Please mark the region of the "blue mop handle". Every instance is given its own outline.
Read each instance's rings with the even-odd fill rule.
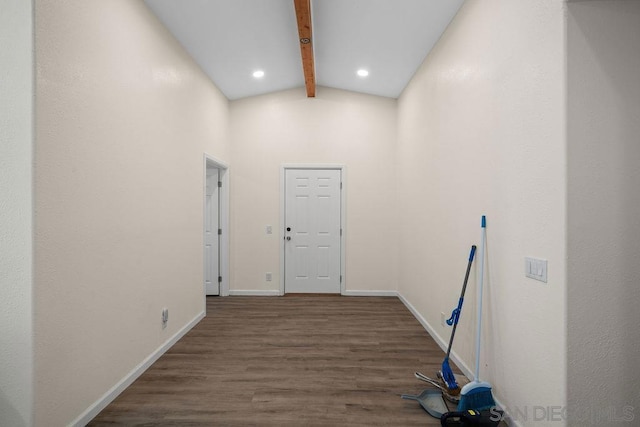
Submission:
[[[458,322],[463,304],[464,298],[464,288],[459,300],[457,307],[453,310],[450,318],[446,321],[447,325],[451,326],[458,323]],[[469,257],[469,263],[473,262],[474,257],[476,249],[476,245],[472,245]],[[466,286],[466,279],[465,281],[465,288]]]

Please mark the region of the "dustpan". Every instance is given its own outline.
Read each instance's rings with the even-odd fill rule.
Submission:
[[[419,372],[415,372],[414,375],[417,379],[424,381],[432,385],[441,390],[445,399],[453,403],[457,406],[460,399],[460,395],[454,395],[450,393],[446,386],[446,384],[442,378],[440,372],[437,372],[438,380],[430,378]],[[461,375],[455,374],[456,382],[463,385],[468,381],[465,377]]]
[[[430,389],[425,389],[418,395],[413,395],[403,394],[400,398],[418,401],[425,411],[435,418],[440,419],[443,413],[450,412],[443,398],[442,392],[440,390]]]

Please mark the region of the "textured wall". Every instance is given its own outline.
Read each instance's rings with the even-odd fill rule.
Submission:
[[[279,172],[281,163],[342,163],[348,167],[347,289],[351,290],[399,290],[444,340],[450,331],[440,326],[440,315],[455,306],[470,244],[479,242],[479,217],[488,214],[488,266],[482,374],[495,385],[495,394],[512,412],[540,406],[588,406],[602,417],[591,425],[613,425],[611,417],[628,417],[625,406],[640,408],[635,361],[640,347],[637,324],[638,274],[635,269],[640,211],[638,163],[640,4],[634,1],[571,2],[568,6],[567,43],[564,47],[564,6],[562,0],[467,2],[398,101],[321,88],[316,99],[307,99],[302,89],[233,102],[229,116],[226,101],[138,1],[37,1],[36,279],[35,283],[36,425],[62,425],[74,419],[202,309],[202,151],[232,162],[232,290],[277,290],[280,241],[264,233],[264,225],[279,223]],[[2,0],[0,62],[8,77],[0,80],[0,238],[0,281],[3,297],[0,301],[0,424],[31,425],[33,400],[31,253],[32,74],[31,3]],[[476,264],[454,349],[468,367],[473,365],[473,329]],[[523,277],[524,255],[549,259],[549,283],[542,284]],[[162,306],[171,308],[170,327],[162,332],[158,319]],[[270,285],[263,280],[266,270],[275,273]]]
[[[2,72],[0,79],[0,425],[18,427],[30,425],[32,421],[33,385],[32,267],[33,263],[32,248],[32,217],[33,107],[33,8],[32,3],[19,0],[0,0],[0,68]]]
[[[228,102],[152,15],[142,1],[122,0],[59,1],[43,0],[36,3],[37,120],[36,165],[35,319],[36,425],[64,425],[72,421],[158,348],[203,311],[202,213],[203,209],[203,151],[227,160]],[[161,329],[161,308],[169,308],[169,326]]]
[[[536,1],[487,0],[466,2],[399,100],[398,181],[400,236],[399,290],[443,339],[448,340],[450,329],[440,326],[440,312],[450,313],[457,301],[471,244],[480,242],[480,215],[487,214],[488,249],[481,376],[494,384],[495,395],[510,409],[565,405],[566,401],[565,300],[565,208],[566,198],[565,183],[564,84],[563,1]],[[478,268],[475,264],[454,348],[467,367],[474,367],[475,292]],[[524,277],[524,256],[548,259],[548,284]],[[536,426],[563,424],[540,421]]]
[[[395,172],[396,100],[324,88],[319,88],[316,98],[306,98],[303,88],[231,102],[232,160],[231,202],[232,230],[232,277],[231,290],[278,290],[280,258],[279,224],[280,216],[280,170],[283,163],[338,163],[347,166],[346,282],[347,290],[396,290],[397,242],[395,212]],[[274,225],[274,235],[265,235],[265,225]],[[265,282],[265,272],[273,272],[273,282]]]
[[[640,189],[640,1],[607,1],[571,2],[568,7],[568,234],[568,396],[572,412],[589,416],[580,425],[608,426],[637,424],[640,417],[640,373],[637,364],[640,353],[640,336],[638,303],[640,299]],[[633,423],[628,423],[630,415],[636,417]]]

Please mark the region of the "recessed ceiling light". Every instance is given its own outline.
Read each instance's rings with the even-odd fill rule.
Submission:
[[[370,73],[366,70],[364,69],[360,69],[357,71],[357,75],[361,77],[367,77],[369,74]]]
[[[253,77],[256,78],[261,78],[265,75],[264,71],[260,70],[256,70],[258,71],[253,72]]]

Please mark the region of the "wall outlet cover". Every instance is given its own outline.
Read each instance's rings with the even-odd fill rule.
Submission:
[[[530,257],[525,257],[525,273],[526,277],[546,283],[547,281],[547,260],[534,258]]]

